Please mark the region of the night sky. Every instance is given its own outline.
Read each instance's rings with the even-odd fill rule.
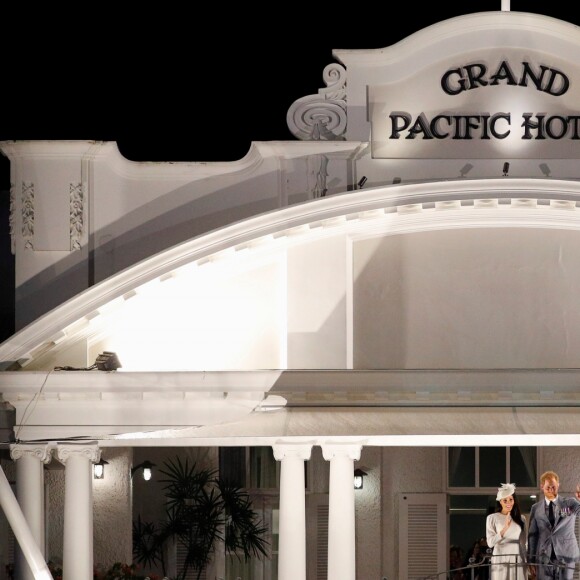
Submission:
[[[332,49],[384,48],[431,24],[467,13],[500,10],[501,0],[469,0],[463,9],[437,2],[425,8],[402,1],[399,6],[360,4],[360,10],[344,10],[333,4],[318,2],[286,2],[258,10],[254,4],[231,8],[215,1],[210,8],[194,4],[186,10],[172,3],[159,3],[127,15],[102,4],[87,4],[70,12],[53,4],[39,7],[3,5],[2,88],[0,99],[0,140],[35,140],[54,139],[116,141],[123,156],[136,161],[234,161],[246,156],[252,141],[295,140],[286,124],[286,113],[296,99],[316,93],[325,86],[321,77],[325,66],[333,62]],[[9,162],[0,154],[0,342],[13,333],[14,272],[9,239],[8,212]],[[540,13],[573,23],[580,23],[580,17],[572,14],[564,3],[511,0],[511,11]]]

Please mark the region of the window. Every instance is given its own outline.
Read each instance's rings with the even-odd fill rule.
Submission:
[[[274,457],[272,447],[250,447],[250,487],[258,489],[275,489],[279,488],[279,463]]]
[[[277,490],[279,486],[279,477],[280,463],[274,459],[272,447],[221,447],[219,451],[219,463],[220,477],[243,488]]]
[[[485,525],[487,515],[495,511],[496,503],[495,499],[497,489],[501,483],[512,482],[516,484],[518,501],[523,514],[527,514],[535,500],[535,495],[538,483],[537,452],[536,447],[448,447],[449,535],[450,545],[458,546],[464,559],[475,542],[485,538]]]
[[[246,447],[221,447],[219,450],[219,474],[221,479],[242,488],[246,487]]]
[[[487,488],[495,489],[502,483],[515,481],[517,488],[536,487],[538,478],[537,467],[537,451],[535,447],[449,447],[448,452],[448,488],[476,489]]]

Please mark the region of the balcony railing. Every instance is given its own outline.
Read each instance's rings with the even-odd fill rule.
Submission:
[[[568,564],[562,562],[556,563],[540,563],[531,565],[526,562],[522,561],[520,555],[513,555],[509,558],[514,560],[507,562],[503,561],[509,555],[487,556],[477,563],[471,563],[464,567],[451,569],[427,576],[415,577],[409,577],[409,580],[488,580],[491,578],[492,570],[497,570],[507,580],[519,580],[523,578],[528,578],[528,571],[531,566],[543,567],[546,572],[546,576],[551,578],[554,571],[556,572],[555,579],[565,578],[564,571],[570,567],[574,568],[574,563]]]

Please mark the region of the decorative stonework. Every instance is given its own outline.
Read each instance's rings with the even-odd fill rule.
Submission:
[[[85,458],[94,463],[100,462],[101,450],[97,445],[88,445],[80,444],[82,445],[70,444],[58,444],[56,452],[56,457],[61,463],[66,464],[66,461],[72,456],[80,456]]]
[[[34,184],[30,182],[22,182],[22,235],[25,241],[24,249],[34,249],[33,243],[34,231]]]
[[[70,183],[69,194],[70,192],[70,248],[72,251],[81,249],[81,242],[84,226],[84,222],[83,218],[84,212],[84,203],[83,188],[81,183]]]
[[[359,460],[363,444],[358,445],[358,444],[329,443],[321,445],[324,459],[328,461],[332,460],[335,457],[345,457],[352,460],[357,461]]]
[[[46,445],[15,444],[10,446],[10,456],[15,461],[25,456],[31,456],[41,461],[45,464],[51,463],[52,455],[50,448]]]
[[[293,135],[302,140],[326,141],[337,140],[344,140],[347,126],[346,99],[346,68],[334,62],[325,68],[323,74],[323,79],[327,86],[323,89],[319,89],[318,94],[304,97],[294,102],[287,113],[287,124]]]
[[[311,459],[312,444],[296,443],[278,443],[272,446],[274,457],[277,461],[280,461],[287,457],[294,457],[305,461]]]
[[[14,183],[10,182],[9,199],[9,229],[11,244],[11,253],[15,256],[15,237],[14,222],[15,206],[15,202]]]
[[[312,196],[314,199],[324,197],[327,192],[327,188],[326,181],[328,174],[327,168],[329,159],[324,155],[315,155],[313,160],[318,169],[314,169],[315,177],[315,185],[312,191]]]

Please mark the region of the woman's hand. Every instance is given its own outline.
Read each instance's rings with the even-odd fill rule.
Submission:
[[[500,532],[501,537],[504,537],[505,534],[509,528],[512,522],[512,519],[510,515],[508,514],[506,517],[506,522],[504,526]]]

